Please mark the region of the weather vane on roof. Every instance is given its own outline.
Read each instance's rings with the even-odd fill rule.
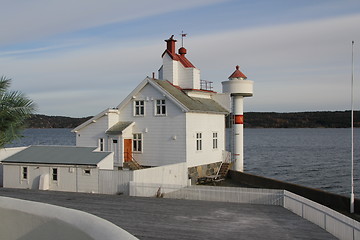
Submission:
[[[188,36],[186,35],[188,34],[183,32],[183,30],[181,34],[180,34],[182,38],[182,47],[184,47],[184,43],[183,45],[184,41],[184,37]]]

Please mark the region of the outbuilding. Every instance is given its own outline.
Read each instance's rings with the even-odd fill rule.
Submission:
[[[113,152],[103,152],[95,151],[96,148],[92,147],[58,146],[30,146],[25,149],[17,153],[2,160],[3,168],[3,186],[7,188],[14,188],[35,189],[80,192],[98,192],[99,186],[98,178],[100,169],[113,170]]]

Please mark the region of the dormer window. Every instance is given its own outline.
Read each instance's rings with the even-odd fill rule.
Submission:
[[[166,104],[165,99],[161,99],[163,100],[156,100],[155,115],[162,116],[166,115]]]
[[[145,104],[144,100],[137,100],[135,101],[134,102],[134,116],[144,116],[145,114]]]

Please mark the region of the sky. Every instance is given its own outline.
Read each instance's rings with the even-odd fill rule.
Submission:
[[[143,79],[159,69],[162,63],[161,55],[167,46],[164,40],[173,35],[178,40],[177,47],[181,47],[181,32],[187,33],[184,43],[188,58],[201,72],[201,79],[214,82],[214,91],[221,92],[221,82],[226,80],[238,64],[248,80],[254,80],[254,96],[244,100],[244,112],[344,111],[351,109],[352,41],[354,41],[354,109],[360,109],[360,30],[360,1],[356,0],[248,0],[184,0],[180,1],[158,0],[60,0],[0,0],[0,76],[5,76],[12,79],[11,89],[23,92],[38,105],[38,114],[77,117],[93,116],[104,110],[118,105]]]

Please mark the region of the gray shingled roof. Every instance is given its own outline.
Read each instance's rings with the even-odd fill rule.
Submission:
[[[154,79],[152,80],[156,83],[163,89],[175,98],[182,104],[192,112],[203,112],[224,113],[228,113],[228,111],[212,99],[197,98],[188,96],[187,94],[167,81],[163,80]]]
[[[109,129],[106,131],[106,135],[107,134],[113,135],[122,134],[122,131],[126,129],[126,128],[132,124],[132,122],[119,122],[117,123]]]
[[[1,161],[4,163],[29,163],[48,164],[71,165],[96,165],[107,156],[112,153],[108,152],[93,152],[95,149],[95,147],[84,147],[62,146],[31,146]]]

